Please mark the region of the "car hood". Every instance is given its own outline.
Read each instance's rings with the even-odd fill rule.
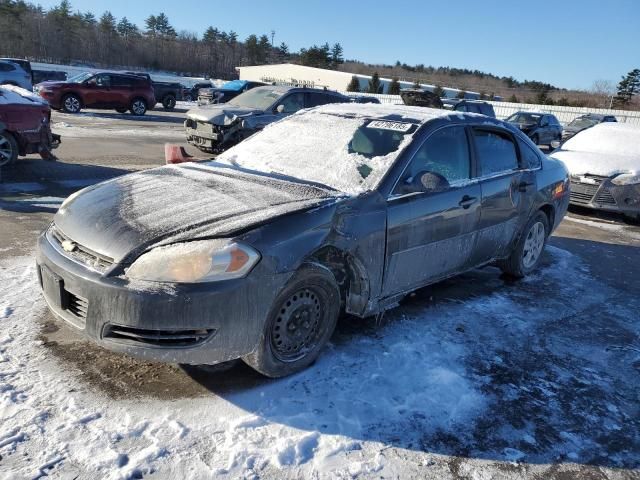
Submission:
[[[575,175],[589,174],[608,177],[622,173],[636,171],[640,171],[640,159],[633,156],[578,151],[556,150],[549,156],[561,161],[565,164],[570,174]]]
[[[67,81],[46,80],[37,84],[35,87],[45,87],[52,88],[52,87],[56,88],[63,87],[71,85],[79,85],[79,84],[67,82]]]
[[[290,179],[260,174],[213,162],[203,164],[190,163],[179,166],[168,166],[127,175],[89,187],[66,200],[54,218],[55,226],[76,243],[118,262],[128,262],[150,247],[201,238],[222,238],[237,234],[286,214],[318,206],[344,195],[320,186],[301,183]]]
[[[192,109],[187,112],[187,118],[223,126],[225,125],[229,125],[234,122],[239,118],[255,115],[263,114],[263,110],[238,107],[226,104],[214,105],[207,105]]]

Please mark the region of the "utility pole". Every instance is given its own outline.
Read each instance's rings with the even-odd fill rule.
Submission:
[[[273,48],[274,44],[274,42],[275,32],[276,34],[275,30],[271,30],[271,45]]]

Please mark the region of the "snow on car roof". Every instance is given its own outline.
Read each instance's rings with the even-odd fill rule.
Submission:
[[[608,176],[626,172],[640,171],[640,127],[626,124],[609,122],[599,124],[582,131],[564,143],[560,149],[553,152],[550,156],[563,162],[571,174],[577,175],[586,173],[595,175]]]
[[[344,116],[376,118],[386,119],[392,117],[398,117],[397,120],[409,121],[413,123],[423,124],[432,119],[443,117],[451,117],[466,118],[459,111],[454,114],[448,110],[401,105],[381,104],[339,103],[335,103],[317,107],[314,111],[318,112]]]
[[[47,102],[39,96],[25,89],[11,85],[2,85],[0,88],[0,105],[15,104],[27,104],[31,105],[36,104],[47,104]]]
[[[567,141],[561,148],[564,150],[635,156],[640,157],[640,126],[610,122],[599,124],[584,130]]]

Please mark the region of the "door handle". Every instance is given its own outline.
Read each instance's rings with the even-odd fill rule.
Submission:
[[[467,209],[478,200],[477,199],[476,197],[472,197],[468,195],[464,195],[463,197],[458,204],[464,208],[465,209]]]
[[[518,184],[518,191],[522,192],[526,192],[528,187],[532,186],[535,184],[533,182],[529,182],[523,181]]]

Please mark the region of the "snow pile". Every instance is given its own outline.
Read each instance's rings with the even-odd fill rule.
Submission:
[[[564,162],[571,174],[582,174],[586,173],[604,176],[610,176],[621,173],[640,171],[640,126],[606,122],[584,130],[573,137],[563,144],[561,149],[554,151],[550,156]]]
[[[41,97],[28,90],[12,85],[2,85],[0,88],[0,105],[13,104],[26,104],[31,105],[35,104],[48,105],[48,103]]]

